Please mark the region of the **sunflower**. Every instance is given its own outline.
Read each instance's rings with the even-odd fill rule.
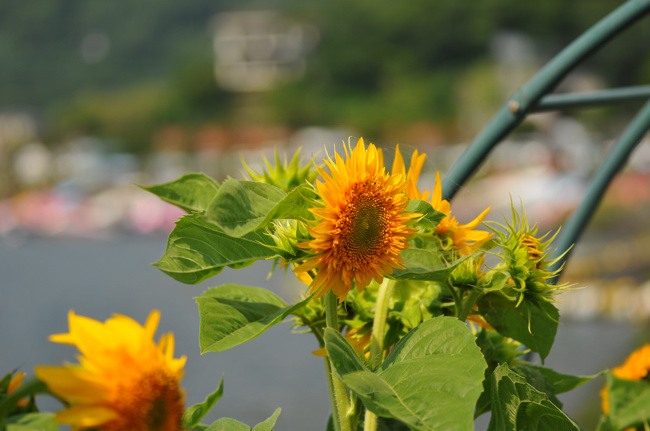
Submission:
[[[163,335],[158,345],[152,340],[161,316],[157,310],[151,312],[144,326],[124,315],[115,315],[104,323],[77,315],[71,310],[68,314],[70,333],[51,335],[50,341],[77,346],[81,354],[78,365],[68,364],[61,366],[36,366],[36,375],[60,398],[69,406],[56,415],[57,422],[72,425],[73,430],[96,429],[102,431],[130,430],[135,431],[176,431],[181,429],[181,421],[184,408],[184,393],[179,384],[183,374],[183,368],[186,358],[173,359],[174,343],[173,333]]]
[[[612,369],[612,374],[620,379],[637,380],[647,379],[650,375],[650,344],[646,344],[632,353],[621,366]],[[607,387],[606,387],[601,390],[600,394],[602,399],[602,408],[605,415],[609,415],[609,393]]]
[[[391,173],[406,175],[407,186],[406,191],[409,198],[429,201],[434,209],[447,215],[438,225],[436,229],[438,234],[443,238],[448,238],[462,256],[472,254],[493,236],[488,232],[475,229],[483,220],[491,208],[489,207],[469,223],[461,225],[452,214],[449,201],[442,199],[442,190],[440,176],[436,171],[436,181],[433,192],[419,189],[417,183],[427,154],[419,154],[416,149],[412,156],[408,172],[406,172],[404,160],[398,145]]]
[[[308,228],[313,239],[298,245],[311,251],[312,256],[293,270],[297,273],[318,270],[309,291],[319,297],[331,289],[342,302],[355,283],[360,293],[373,279],[378,283],[382,283],[384,274],[391,274],[394,268],[403,268],[400,252],[408,247],[407,240],[416,230],[406,226],[408,221],[420,215],[404,212],[409,200],[405,192],[406,185],[404,176],[386,173],[382,153],[371,143],[366,151],[363,139],[359,139],[355,148],[345,147],[345,160],[336,152],[334,161],[328,158],[324,161],[329,169],[330,174],[319,168],[319,173],[325,182],[317,181],[316,186],[325,206],[310,210],[317,218],[315,227]]]

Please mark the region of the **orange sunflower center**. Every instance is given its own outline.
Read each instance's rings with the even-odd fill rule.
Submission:
[[[354,184],[350,190],[346,200],[348,204],[341,213],[339,219],[336,223],[336,230],[340,232],[333,242],[339,245],[339,249],[350,264],[355,267],[366,258],[378,254],[388,238],[389,220],[388,214],[390,199],[380,193],[377,186],[370,181]]]
[[[177,431],[181,429],[181,422],[184,409],[184,396],[176,378],[161,371],[154,371],[142,375],[139,380],[120,390],[114,407],[119,416],[119,418],[104,425],[100,430],[105,431],[115,431],[129,429],[136,431]]]

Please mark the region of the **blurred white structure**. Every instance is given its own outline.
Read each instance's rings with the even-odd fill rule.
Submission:
[[[217,15],[214,20],[214,48],[216,56],[215,71],[218,84],[226,90],[243,92],[262,91],[271,89],[280,82],[299,77],[303,74],[305,67],[304,55],[315,45],[318,39],[318,31],[313,27],[288,20],[271,11],[250,11],[248,12],[230,12]]]

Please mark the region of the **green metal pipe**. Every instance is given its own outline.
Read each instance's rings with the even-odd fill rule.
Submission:
[[[550,91],[579,63],[623,30],[650,11],[650,0],[629,0],[597,23],[584,33],[557,55],[506,102],[473,141],[465,152],[451,168],[443,182],[443,198],[450,200],[465,182],[477,169],[494,147],[523,121],[526,115],[542,96]]]
[[[632,152],[650,128],[650,101],[648,101],[637,114],[625,130],[616,144],[610,151],[601,167],[590,182],[583,201],[565,225],[553,244],[556,250],[553,257],[555,258],[565,253],[551,269],[555,270],[562,267],[571,253],[570,247],[575,244],[586,227],[594,213],[614,176],[622,169]],[[549,281],[554,284],[559,276]]]
[[[532,106],[530,110],[531,113],[536,112],[554,111],[575,108],[606,105],[650,98],[650,86],[634,86],[629,87],[582,93],[558,94],[547,95],[541,98],[538,103]]]

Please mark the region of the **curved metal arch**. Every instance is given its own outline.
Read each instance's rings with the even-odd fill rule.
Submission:
[[[449,171],[442,184],[444,198],[449,201],[479,167],[493,149],[525,119],[528,114],[535,112],[612,103],[650,98],[650,86],[633,87],[582,94],[548,95],[566,75],[591,54],[641,18],[650,13],[650,0],[629,0],[593,26],[558,54],[506,101],[490,121],[479,133]],[[591,180],[582,203],[575,211],[554,243],[556,248],[555,257],[563,255],[556,265],[558,269],[567,261],[571,245],[577,241],[597,208],[610,182],[625,164],[632,151],[650,128],[650,99],[641,109],[623,133],[599,170]]]

